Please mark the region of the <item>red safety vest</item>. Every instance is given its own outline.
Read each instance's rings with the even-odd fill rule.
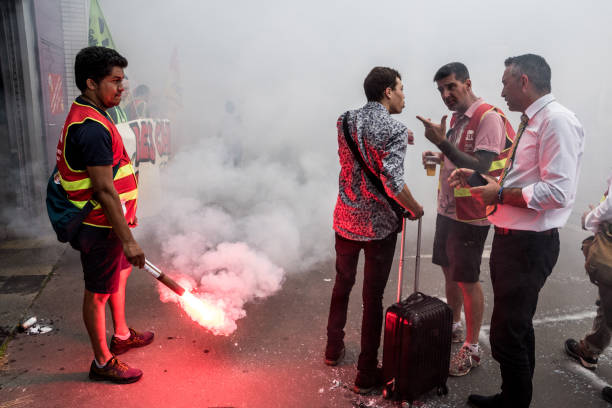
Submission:
[[[112,226],[107,219],[100,204],[92,200],[93,190],[91,181],[87,170],[76,170],[71,168],[65,157],[65,144],[70,126],[83,123],[87,120],[98,122],[107,129],[111,136],[112,141],[114,186],[119,195],[125,217],[129,226],[135,227],[138,189],[136,177],[130,160],[123,143],[122,139],[111,118],[92,107],[74,101],[64,125],[62,133],[58,143],[56,160],[61,184],[67,194],[70,201],[78,208],[83,208],[90,199],[94,203],[94,208],[82,223],[93,226],[110,228]]]
[[[504,167],[515,137],[515,133],[510,123],[500,109],[486,103],[482,103],[475,111],[466,127],[464,129],[458,145],[459,150],[474,156],[475,138],[480,123],[486,114],[493,113],[499,114],[504,123],[505,131],[505,143],[504,148],[501,152],[492,162],[488,174],[495,177],[499,177]],[[486,219],[486,211],[484,206],[471,196],[469,188],[455,188],[454,193],[456,208],[457,219],[461,221],[468,222],[476,221]],[[453,115],[450,122],[451,128],[455,124],[457,116]]]

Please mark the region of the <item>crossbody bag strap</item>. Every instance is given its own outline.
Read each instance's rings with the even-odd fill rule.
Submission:
[[[350,135],[348,124],[348,119],[349,113],[348,111],[344,114],[343,123],[343,131],[346,142],[353,155],[362,168],[364,172],[372,184],[374,185],[381,195],[387,199],[392,209],[400,219],[405,216],[406,211],[399,203],[389,196],[385,190],[382,182],[370,169],[366,164],[355,142]]]

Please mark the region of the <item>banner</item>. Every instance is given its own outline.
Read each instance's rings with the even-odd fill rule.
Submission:
[[[138,181],[138,217],[158,216],[162,210],[164,191],[161,182],[161,175],[172,154],[172,139],[170,121],[166,119],[145,118],[122,123],[116,126],[122,137],[126,151],[132,160]]]
[[[170,121],[166,119],[158,119],[147,118],[130,121],[116,126],[122,137],[126,151],[130,157],[136,171],[140,170],[144,164],[156,166],[165,166],[172,153],[171,134]]]
[[[62,19],[60,1],[36,0],[34,4],[34,13],[36,21],[37,51],[41,97],[44,139],[47,164],[49,171],[54,166],[58,138],[61,131],[61,125],[65,119],[68,107],[66,95],[64,35],[62,27]]]

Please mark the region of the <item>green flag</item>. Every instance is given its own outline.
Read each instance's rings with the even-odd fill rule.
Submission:
[[[109,48],[116,49],[115,45],[101,9],[98,0],[91,0],[90,6],[89,27],[89,41],[88,39],[89,46],[103,46]]]
[[[88,46],[101,46],[113,49],[116,49],[113,39],[99,4],[97,0],[91,0],[90,6],[89,27],[89,31]],[[123,108],[119,105],[113,108],[112,108],[107,111],[116,123],[121,123],[127,121],[127,116]]]

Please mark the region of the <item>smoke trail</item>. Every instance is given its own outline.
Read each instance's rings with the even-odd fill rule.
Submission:
[[[235,321],[245,316],[244,304],[252,300],[269,296],[279,290],[287,272],[305,270],[328,256],[331,245],[331,217],[335,196],[335,178],[319,170],[320,157],[306,155],[289,163],[268,155],[237,149],[234,141],[211,137],[201,139],[196,145],[176,155],[162,174],[162,184],[164,188],[162,217],[159,222],[146,226],[147,231],[153,229],[161,244],[165,262],[171,267],[166,270],[207,303],[222,310],[226,316],[222,322],[202,324],[215,334],[228,336],[237,328]],[[161,285],[159,289],[162,301],[180,301]]]

